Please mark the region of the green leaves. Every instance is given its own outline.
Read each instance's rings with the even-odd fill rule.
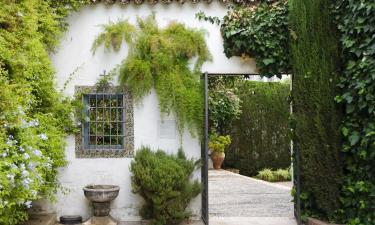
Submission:
[[[338,86],[341,92],[339,98],[343,99],[342,103],[346,109],[342,128],[344,136],[343,150],[344,168],[345,176],[343,181],[344,185],[342,192],[342,212],[341,216],[346,224],[372,224],[375,219],[374,209],[375,205],[375,161],[375,120],[374,110],[375,104],[375,41],[374,37],[375,33],[375,4],[371,1],[357,1],[353,0],[341,1],[338,0],[333,2],[333,12],[335,15],[337,26],[341,36],[340,38],[342,50],[343,69]]]
[[[105,50],[110,51],[111,47],[112,47],[114,51],[118,52],[120,49],[123,41],[125,41],[129,44],[132,40],[132,37],[136,36],[136,32],[135,27],[130,24],[129,24],[127,20],[120,20],[115,23],[111,22],[108,24],[101,25],[102,29],[103,27],[103,32],[98,35],[95,39],[91,49],[92,53],[95,54],[96,49],[103,44],[104,44],[105,48]]]
[[[177,126],[181,136],[186,126],[191,134],[200,136],[201,130],[203,107],[203,99],[199,76],[201,73],[201,67],[204,62],[211,59],[204,37],[205,31],[188,28],[184,24],[172,23],[164,29],[158,28],[154,15],[152,15],[146,18],[138,20],[137,34],[134,39],[130,44],[129,54],[122,64],[120,74],[120,80],[121,84],[126,85],[134,94],[135,100],[139,101],[154,88],[158,96],[160,109],[162,116],[172,113],[176,113],[177,121]],[[189,65],[190,60],[195,57],[198,57],[193,70],[190,70]]]
[[[130,169],[133,174],[131,178],[132,182],[132,188],[133,192],[141,195],[145,201],[140,211],[141,216],[145,219],[149,219],[152,225],[175,225],[179,224],[185,219],[189,218],[191,214],[187,209],[191,200],[200,193],[201,187],[199,181],[191,181],[192,174],[198,166],[198,162],[191,159],[187,159],[181,148],[177,155],[167,155],[163,150],[152,151],[145,146],[138,150],[134,159],[131,163]]]
[[[263,1],[256,6],[246,7],[239,7],[230,9],[228,13],[221,21],[221,31],[224,41],[224,51],[227,57],[237,56],[254,57],[260,74],[268,77],[277,76],[279,77],[283,74],[289,73],[291,69],[290,60],[290,45],[289,47],[290,34],[287,17],[288,13],[287,1],[283,0],[273,3]]]
[[[351,146],[353,146],[358,143],[359,139],[360,139],[360,135],[359,133],[355,131],[355,132],[352,133],[348,138]]]
[[[77,7],[85,2],[72,0],[56,1],[28,0],[30,1],[2,1],[0,12],[0,121],[0,224],[15,225],[27,219],[26,209],[31,206],[31,201],[43,198],[53,199],[55,194],[60,187],[57,178],[59,168],[65,165],[64,153],[65,147],[65,136],[76,127],[72,118],[72,107],[69,99],[63,97],[55,87],[54,70],[48,54],[58,42],[60,36],[66,27],[62,17],[67,15],[69,6],[75,5]]]

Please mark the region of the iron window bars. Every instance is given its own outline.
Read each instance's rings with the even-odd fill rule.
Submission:
[[[124,144],[125,136],[125,123],[124,100],[124,94],[96,93],[92,94],[87,94],[83,95],[84,112],[85,118],[83,126],[83,146],[85,150],[103,150],[124,149],[125,143]]]

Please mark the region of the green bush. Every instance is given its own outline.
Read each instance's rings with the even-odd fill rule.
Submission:
[[[295,149],[300,149],[300,160],[302,199],[302,211],[304,218],[311,215],[325,219],[332,219],[335,215],[336,210],[340,207],[339,200],[342,172],[341,160],[339,156],[341,144],[340,135],[340,109],[333,99],[337,96],[338,72],[340,62],[337,31],[333,23],[333,19],[329,8],[331,1],[327,0],[316,0],[312,1],[298,0],[289,0],[289,24],[294,37],[291,43],[293,74],[292,94],[293,108],[293,123]]]
[[[154,152],[146,147],[142,147],[136,154],[134,160],[131,164],[132,178],[132,188],[134,193],[138,193],[144,198],[145,202],[140,211],[141,216],[146,219],[150,219],[152,225],[175,225],[190,217],[191,213],[187,209],[190,201],[200,193],[201,187],[199,181],[191,181],[192,174],[199,164],[199,161],[187,160],[181,148],[177,155],[169,155],[161,150]]]
[[[274,176],[275,175],[277,181],[290,181],[291,179],[291,171],[288,169],[279,169],[274,172]]]
[[[256,177],[263,180],[271,182],[275,181],[275,176],[272,170],[270,169],[266,168],[262,170],[261,170]]]
[[[26,209],[31,207],[33,200],[48,197],[52,199],[60,186],[57,179],[58,175],[58,168],[65,165],[64,152],[66,135],[76,128],[71,116],[72,110],[69,99],[64,98],[55,87],[54,70],[48,54],[58,42],[58,38],[63,30],[62,17],[67,15],[69,6],[78,7],[79,3],[72,0],[63,1],[45,1],[39,0],[17,1],[5,0],[1,2],[0,13],[0,224],[14,225],[27,219]]]
[[[290,181],[291,179],[291,174],[289,170],[290,169],[278,169],[275,171],[267,168],[258,172],[258,175],[256,175],[256,178],[270,182],[275,182]]]
[[[224,167],[240,169],[240,174],[250,176],[255,176],[259,170],[266,168],[274,169],[290,167],[291,161],[289,130],[289,119],[290,111],[288,99],[290,92],[290,87],[288,83],[268,82],[270,83],[249,81],[244,81],[238,85],[238,94],[241,100],[242,113],[239,118],[233,122],[232,131],[230,135],[232,138],[232,144],[226,149],[226,157],[224,163]]]

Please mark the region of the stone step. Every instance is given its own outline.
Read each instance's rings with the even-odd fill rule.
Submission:
[[[50,214],[46,215],[31,215],[29,216],[29,220],[19,225],[55,225],[56,223],[56,215],[54,214]]]

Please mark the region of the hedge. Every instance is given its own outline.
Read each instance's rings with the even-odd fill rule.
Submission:
[[[290,83],[284,83],[272,82],[267,83],[263,82],[245,81],[238,86],[238,94],[242,102],[242,113],[239,119],[234,121],[231,135],[232,139],[232,143],[226,151],[225,166],[239,169],[241,174],[249,176],[255,176],[257,172],[265,168],[279,169],[280,168],[288,168],[291,163],[289,129],[288,123],[290,112],[288,97],[290,92]]]
[[[335,211],[339,208],[340,182],[342,175],[342,167],[340,163],[340,109],[334,100],[337,93],[338,73],[339,63],[338,36],[330,14],[329,0],[315,0],[311,1],[299,0],[289,0],[289,24],[293,38],[291,44],[293,75],[292,94],[294,121],[294,135],[295,147],[300,150],[301,186],[302,216],[314,216],[326,219],[332,219],[335,215]]]

